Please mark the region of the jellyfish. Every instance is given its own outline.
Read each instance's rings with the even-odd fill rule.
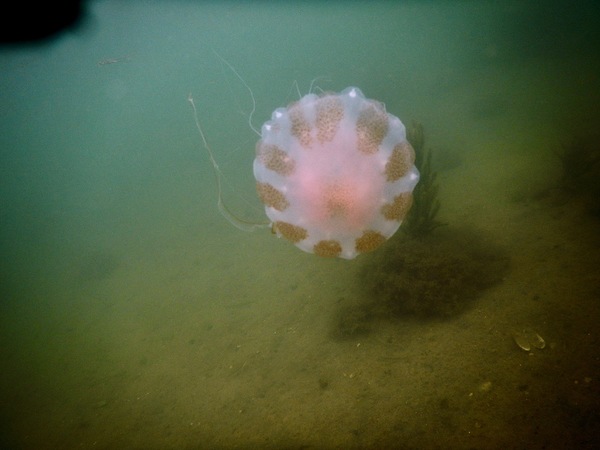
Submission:
[[[285,108],[277,108],[272,114],[271,119],[262,125],[253,166],[257,192],[264,206],[273,233],[288,240],[303,251],[325,257],[352,259],[360,254],[372,251],[379,247],[397,231],[412,204],[412,192],[419,179],[414,150],[407,140],[405,127],[398,118],[387,112],[383,104],[375,100],[367,99],[358,87],[349,87],[338,93],[324,92],[320,94],[310,93]],[[239,219],[224,205],[221,198],[220,175],[213,155],[196,118],[196,123],[215,170],[219,194],[219,211],[239,228],[248,229],[261,225]]]

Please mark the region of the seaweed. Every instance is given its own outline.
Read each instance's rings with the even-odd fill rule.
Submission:
[[[415,151],[415,163],[421,174],[421,180],[413,192],[414,200],[412,208],[403,224],[404,232],[391,238],[382,250],[365,259],[365,263],[361,268],[360,277],[364,295],[364,303],[340,311],[340,317],[336,327],[336,336],[350,339],[366,334],[375,327],[371,323],[383,319],[400,319],[411,317],[426,319],[437,319],[454,317],[469,309],[486,290],[502,282],[510,267],[509,255],[494,243],[492,237],[470,228],[445,227],[432,233],[444,224],[436,218],[440,209],[439,190],[436,173],[432,167],[432,152],[425,148],[423,125],[413,122],[408,132],[408,139]]]
[[[422,124],[413,121],[407,132],[407,138],[415,151],[415,164],[420,173],[420,180],[413,192],[413,204],[402,226],[403,231],[411,237],[422,237],[429,234],[435,229],[446,224],[440,221],[436,218],[441,206],[440,201],[438,197],[439,187],[437,183],[437,173],[432,168],[432,150],[425,147],[425,139],[424,130]]]
[[[365,264],[361,270],[361,284],[370,303],[362,308],[363,315],[351,317],[357,322],[350,331],[362,330],[368,327],[368,322],[373,317],[398,318],[412,316],[423,318],[440,318],[456,316],[469,309],[478,298],[488,289],[501,282],[509,269],[510,263],[509,257],[503,249],[493,244],[491,238],[473,229],[454,229],[449,227],[443,231],[422,239],[413,239],[407,236],[399,236]]]
[[[563,194],[564,201],[571,201],[577,199],[583,202],[588,213],[594,217],[600,217],[600,185],[597,181],[600,177],[600,135],[595,135],[573,137],[569,143],[563,143],[561,151],[555,152],[561,164],[561,177],[558,184],[558,192]]]
[[[600,174],[600,140],[596,137],[591,137],[579,137],[573,138],[568,144],[562,143],[562,151],[556,152],[561,164],[562,172],[561,187],[568,192],[575,194],[588,189],[591,185],[595,185]]]

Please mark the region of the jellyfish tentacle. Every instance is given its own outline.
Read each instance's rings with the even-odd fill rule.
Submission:
[[[233,225],[237,228],[243,231],[252,231],[258,228],[263,228],[269,226],[271,222],[255,222],[242,219],[235,215],[226,205],[223,200],[222,189],[222,181],[223,175],[217,163],[212,150],[206,139],[205,134],[200,124],[196,107],[191,91],[187,98],[192,107],[196,126],[200,135],[204,147],[213,167],[213,171],[217,188],[217,204],[219,212]]]
[[[250,128],[260,137],[260,131],[254,126],[252,122],[254,114],[256,110],[256,103],[254,95],[252,90],[248,84],[232,65],[215,50],[213,48],[213,51],[215,54],[221,61],[224,64],[231,70],[244,86],[248,91],[252,100],[252,107],[248,117],[248,123]]]

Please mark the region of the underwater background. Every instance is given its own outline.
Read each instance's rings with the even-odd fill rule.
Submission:
[[[49,40],[0,48],[0,449],[393,448],[597,448],[600,441],[600,47],[599,12],[594,2],[526,1],[431,1],[393,2],[127,2],[97,1],[85,3],[83,22]],[[262,229],[246,234],[219,215],[214,171],[198,134],[188,96],[192,94],[200,122],[224,177],[224,203],[239,216],[256,223],[266,220],[252,173],[256,133],[275,108],[286,105],[312,90],[338,91],[355,85],[407,124],[422,124],[437,189],[436,227],[424,237],[400,231],[380,249],[350,261],[316,257]]]

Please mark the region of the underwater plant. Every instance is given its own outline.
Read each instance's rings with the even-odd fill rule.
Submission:
[[[353,315],[345,314],[344,331],[350,330],[356,334],[366,328],[369,321],[377,317],[388,318],[414,316],[422,318],[449,317],[458,315],[469,308],[484,291],[501,282],[509,269],[509,257],[503,249],[495,245],[489,237],[473,229],[454,229],[449,227],[424,239],[413,239],[407,236],[400,236],[375,255],[362,267],[361,284],[368,299],[368,303],[355,311]],[[352,329],[348,323],[351,319],[356,322]]]
[[[425,148],[425,140],[424,129],[421,123],[413,121],[411,125],[407,129],[407,138],[415,152],[415,165],[420,173],[420,180],[413,192],[413,205],[402,225],[403,231],[411,237],[421,237],[429,234],[435,229],[446,224],[436,219],[438,213],[441,205],[438,196],[439,186],[437,183],[437,173],[432,168],[432,150]]]
[[[509,269],[510,261],[508,254],[494,243],[492,238],[475,229],[448,227],[433,233],[437,228],[447,225],[436,218],[440,209],[439,188],[437,174],[432,165],[432,152],[425,147],[424,129],[420,123],[413,122],[408,129],[407,138],[415,150],[415,165],[420,172],[420,180],[413,192],[413,206],[402,225],[404,233],[390,240],[383,250],[364,260],[360,275],[365,301],[340,310],[340,315],[335,327],[336,336],[351,339],[369,333],[372,323],[382,319],[411,317],[428,318],[453,317],[465,311],[488,289],[501,282]]]
[[[600,177],[600,135],[593,134],[591,135],[573,137],[569,143],[563,143],[560,151],[555,152],[561,164],[561,177],[554,192],[561,194],[563,203],[579,199],[589,214],[594,217],[600,217],[600,185],[598,181]]]
[[[600,140],[598,137],[594,138],[589,137],[585,138],[581,137],[577,137],[572,139],[569,144],[562,143],[562,151],[556,153],[561,163],[562,172],[561,185],[563,189],[572,193],[576,193],[582,190],[586,190],[591,184],[595,185],[600,171]]]

